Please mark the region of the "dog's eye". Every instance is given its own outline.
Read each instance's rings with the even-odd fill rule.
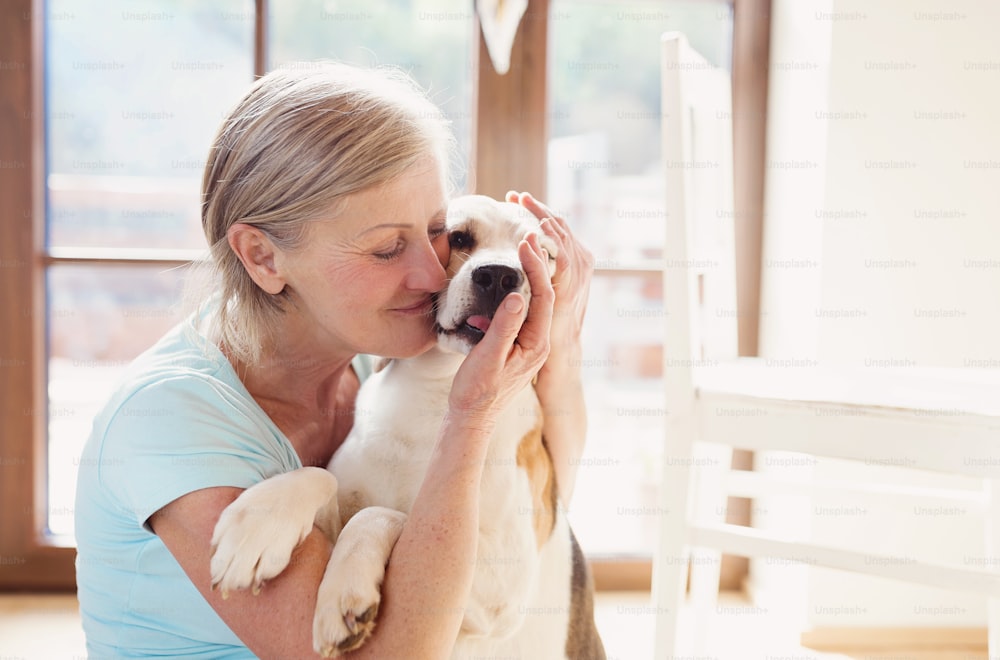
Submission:
[[[465,250],[471,249],[474,245],[474,240],[471,234],[466,231],[455,231],[450,234],[449,239],[449,244],[452,249]]]

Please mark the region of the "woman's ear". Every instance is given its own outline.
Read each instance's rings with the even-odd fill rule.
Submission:
[[[255,226],[242,223],[235,223],[227,230],[227,239],[231,248],[240,260],[249,275],[261,289],[270,294],[275,295],[284,290],[286,282],[275,266],[275,254],[277,250],[268,235]]]

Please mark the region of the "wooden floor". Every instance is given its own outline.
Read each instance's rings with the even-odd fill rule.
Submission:
[[[968,644],[960,635],[952,645],[929,645],[925,640],[916,646],[896,635],[884,643],[870,639],[864,647],[839,648],[835,639],[826,634],[823,651],[801,647],[799,633],[766,616],[761,616],[738,594],[726,594],[720,601],[711,616],[705,652],[683,657],[699,660],[989,660],[982,644]],[[0,658],[16,658],[20,660],[81,660],[86,657],[83,637],[75,597],[71,595],[22,595],[0,594]],[[633,592],[601,592],[596,602],[598,625],[604,640],[609,660],[653,660],[653,635],[655,623],[655,608],[651,605],[648,594]]]
[[[709,612],[703,647],[697,652],[692,651],[693,612],[688,609],[681,612],[682,650],[674,660],[1000,660],[988,657],[985,646],[985,630],[938,631],[932,634],[925,630],[899,630],[859,633],[856,629],[843,634],[828,630],[805,633],[770,613],[749,603],[742,593],[729,592],[721,596],[713,611]],[[653,660],[654,609],[647,594],[604,592],[597,599],[598,625],[607,649],[609,660]],[[802,645],[803,638],[815,641],[814,649]]]

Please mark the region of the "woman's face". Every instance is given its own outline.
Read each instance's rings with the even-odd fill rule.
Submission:
[[[426,350],[437,340],[433,328],[433,294],[445,287],[445,268],[450,253],[445,227],[447,204],[438,165],[432,159],[388,184],[349,196],[335,214],[311,223],[301,248],[277,255],[295,305],[288,311],[297,317],[302,333],[316,343],[318,352],[343,353],[368,353],[391,357],[410,357]]]

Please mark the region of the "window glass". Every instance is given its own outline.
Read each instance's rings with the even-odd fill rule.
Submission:
[[[306,0],[287,0],[270,3],[270,65],[276,68],[300,61],[328,59],[369,67],[385,66],[399,68],[411,75],[425,90],[451,123],[459,148],[459,162],[455,163],[454,179],[459,192],[464,189],[471,136],[472,106],[472,48],[476,43],[471,3],[456,3],[452,0],[341,0],[319,3]]]
[[[73,531],[73,507],[77,471],[83,443],[89,434],[94,417],[110,395],[115,381],[128,364],[180,320],[184,270],[124,265],[94,266],[65,265],[50,267],[47,274],[49,369],[48,395],[49,447],[48,469],[49,481],[49,528],[52,534],[71,535]]]
[[[205,250],[199,214],[201,174],[210,143],[225,113],[252,81],[254,7],[253,0],[219,0],[208,4],[189,0],[108,0],[90,3],[50,0],[46,4],[45,99],[47,206],[47,247],[55,256],[80,249],[115,248],[124,253],[155,248]],[[56,534],[72,534],[76,464],[96,411],[109,395],[112,383],[128,362],[158,339],[177,318],[175,307],[181,296],[181,271],[150,267],[57,265],[47,271],[48,337],[48,403],[40,413],[49,419],[49,529]]]
[[[89,3],[49,0],[46,12],[46,97],[48,240],[52,247],[136,247],[201,248],[205,245],[199,218],[199,193],[201,177],[209,146],[226,110],[243,94],[252,79],[254,3],[250,0],[223,0],[210,3],[164,0],[111,0]]]
[[[549,49],[549,125],[547,202],[567,218],[582,241],[594,252],[597,267],[584,330],[584,368],[589,425],[586,454],[582,458],[570,518],[583,548],[591,555],[652,554],[661,513],[656,501],[666,417],[662,375],[663,351],[662,253],[665,215],[665,189],[661,151],[660,36],[667,31],[681,31],[712,65],[730,71],[732,21],[730,5],[724,2],[675,2],[552,0]]]
[[[657,532],[655,523],[658,481],[665,412],[661,377],[662,347],[662,275],[656,271],[642,274],[601,275],[594,279],[584,329],[582,363],[588,418],[588,434],[585,455],[580,459],[578,476],[569,516],[582,548],[590,555],[642,554],[653,549]]]
[[[548,201],[573,219],[575,229],[595,253],[600,267],[620,267],[659,257],[662,251],[664,188],[660,150],[660,36],[667,31],[680,31],[711,64],[730,71],[732,14],[728,3],[699,1],[675,2],[553,0],[551,8],[549,58],[550,139],[548,151]]]

